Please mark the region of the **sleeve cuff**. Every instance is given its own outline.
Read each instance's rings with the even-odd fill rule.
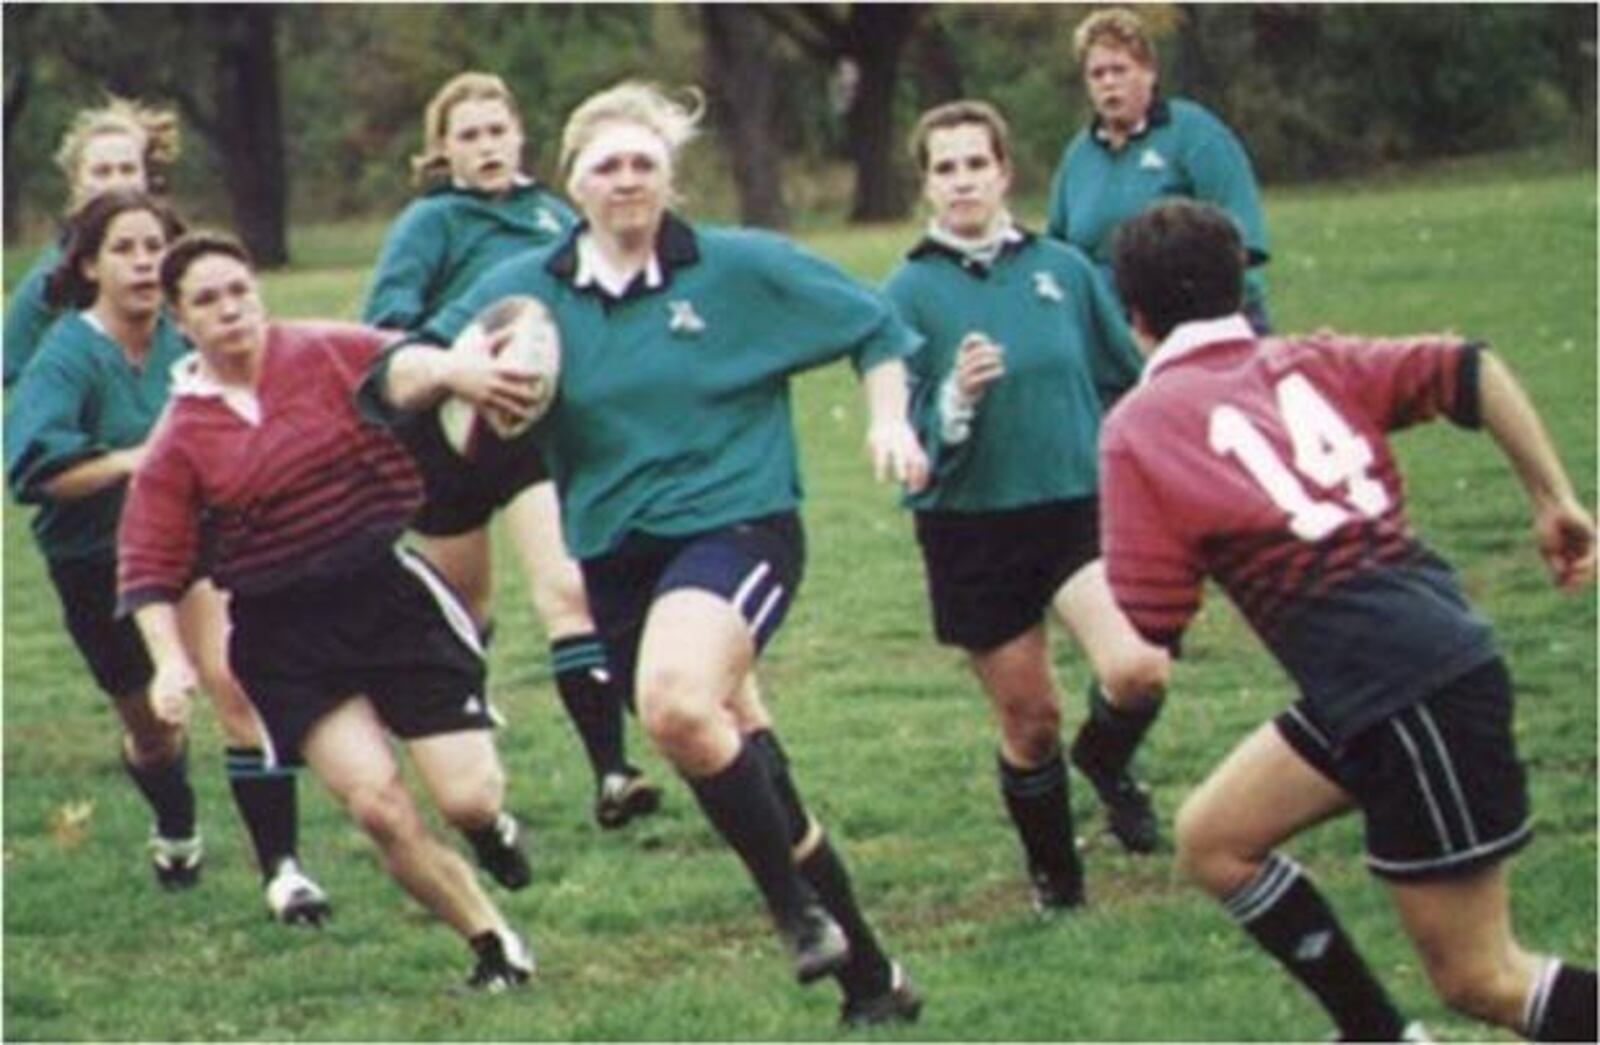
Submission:
[[[971,433],[971,427],[976,411],[975,403],[961,392],[952,373],[940,387],[938,406],[941,440],[948,445],[958,445],[967,441]]]

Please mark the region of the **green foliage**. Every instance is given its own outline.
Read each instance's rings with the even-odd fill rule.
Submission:
[[[685,789],[670,781],[664,812],[619,834],[600,834],[589,821],[590,784],[574,734],[560,711],[525,588],[502,540],[491,692],[511,723],[500,736],[512,805],[535,825],[535,885],[499,902],[539,946],[540,980],[523,994],[478,1000],[446,993],[469,965],[467,950],[407,901],[379,870],[372,849],[308,778],[301,783],[303,853],[336,902],[336,921],[320,935],[271,926],[222,780],[220,736],[201,709],[192,762],[211,859],[201,888],[185,896],[159,894],[144,865],[145,812],[117,768],[114,720],[66,640],[22,511],[12,507],[4,523],[4,1003],[7,1036],[18,1040],[818,1040],[839,1038],[831,989],[796,990],[744,872],[712,835]],[[920,1026],[871,1034],[869,1040],[1316,1040],[1327,1020],[1210,902],[1180,880],[1168,853],[1132,860],[1105,839],[1090,789],[1075,781],[1093,907],[1080,917],[1040,924],[1028,912],[1019,851],[993,789],[993,727],[961,658],[932,644],[911,525],[863,461],[860,392],[846,367],[809,374],[793,392],[808,488],[809,572],[792,616],[765,661],[765,684],[806,796],[848,856],[864,906],[930,998]],[[1493,166],[1453,164],[1382,181],[1270,193],[1272,303],[1280,326],[1395,332],[1454,326],[1489,339],[1531,387],[1588,504],[1596,497],[1596,185],[1592,171],[1551,174],[1538,158]],[[1568,599],[1549,588],[1530,545],[1521,493],[1484,437],[1434,425],[1400,439],[1415,524],[1456,565],[1471,596],[1491,617],[1519,684],[1519,744],[1529,767],[1539,837],[1515,865],[1518,934],[1533,948],[1593,965],[1596,947],[1596,605],[1593,591]],[[1213,593],[1179,665],[1170,703],[1140,760],[1166,825],[1203,772],[1285,701],[1285,680],[1234,613]],[[1436,1002],[1379,886],[1359,867],[1360,825],[1344,819],[1293,844],[1401,1004],[1446,1040],[1482,1040],[1491,1032]],[[379,225],[297,229],[301,267],[268,277],[268,300],[282,315],[353,315]],[[880,279],[918,232],[908,225],[808,235],[808,242],[866,279]],[[1084,663],[1065,639],[1057,647],[1068,729],[1080,721]],[[632,750],[662,780],[670,776],[630,726]]]

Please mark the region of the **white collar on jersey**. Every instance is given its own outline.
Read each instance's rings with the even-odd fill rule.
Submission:
[[[219,382],[203,368],[198,353],[191,352],[180,359],[173,365],[171,395],[175,398],[182,396],[219,399],[238,416],[253,426],[261,425],[262,410],[259,398],[253,390]]]
[[[1147,383],[1158,369],[1214,344],[1256,339],[1256,334],[1243,314],[1236,313],[1222,318],[1185,322],[1174,328],[1151,356],[1144,369],[1140,383]]]
[[[627,270],[611,264],[595,245],[591,234],[585,230],[577,239],[577,263],[573,281],[574,286],[580,288],[597,285],[612,298],[622,298],[640,270]],[[643,270],[646,288],[658,289],[664,282],[662,267],[658,256],[653,250]]]
[[[512,174],[511,189],[525,188],[534,185],[534,179],[525,173],[519,171]],[[452,187],[458,191],[469,192],[480,191],[473,188],[467,183],[459,178],[452,175],[451,180]]]

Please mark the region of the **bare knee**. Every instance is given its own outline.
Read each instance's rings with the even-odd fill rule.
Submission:
[[[1221,899],[1233,895],[1253,878],[1267,856],[1266,852],[1257,851],[1230,836],[1212,810],[1192,797],[1181,806],[1174,822],[1175,860],[1182,873],[1212,896]]]
[[[688,680],[683,674],[671,669],[653,669],[638,682],[642,724],[653,742],[668,756],[694,748],[703,736],[713,728],[712,715],[687,693]]]
[[[594,626],[581,573],[574,563],[567,561],[562,568],[545,571],[535,576],[532,586],[533,602],[548,635],[555,639],[594,631]]]
[[[1109,700],[1120,709],[1132,712],[1147,711],[1159,705],[1164,696],[1170,675],[1170,655],[1163,649],[1141,643],[1112,657],[1099,666],[1099,680]]]
[[[1480,1020],[1516,1029],[1528,985],[1511,962],[1498,960],[1492,955],[1460,952],[1456,949],[1430,948],[1424,944],[1421,948],[1423,961],[1431,984],[1441,1000],[1456,1011]]]
[[[385,847],[423,833],[423,825],[415,807],[401,780],[397,776],[382,784],[358,786],[344,796],[345,806],[358,826],[381,846]]]

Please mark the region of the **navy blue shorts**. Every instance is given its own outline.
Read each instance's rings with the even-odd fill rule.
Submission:
[[[510,443],[493,437],[484,438],[471,459],[462,458],[444,440],[436,411],[428,411],[408,420],[395,431],[415,460],[424,481],[425,500],[410,523],[414,532],[433,537],[457,536],[483,528],[492,516],[528,487],[550,479],[543,458],[525,439]]]
[[[468,611],[421,557],[405,550],[386,551],[375,562],[337,580],[301,585],[266,595],[232,597],[230,658],[238,678],[258,710],[268,737],[268,763],[293,766],[302,762],[301,743],[317,721],[356,694],[368,696],[388,730],[406,741],[458,731],[492,728],[497,717],[487,698],[482,645]]]
[[[645,534],[630,534],[614,552],[582,561],[581,565],[595,625],[606,647],[614,679],[632,703],[639,646],[648,612],[656,599],[677,589],[700,589],[728,600],[747,622],[758,654],[773,637],[785,616],[802,578],[804,563],[804,535],[798,516],[791,512],[752,519],[688,537],[661,537]]]
[[[153,666],[133,617],[116,617],[117,590],[116,565],[114,559],[49,562],[49,575],[61,603],[64,623],[99,688],[109,696],[119,699],[143,695],[153,676]]]
[[[921,549],[936,638],[942,643],[974,651],[992,650],[1022,635],[1042,621],[1060,587],[1085,565],[1100,557],[1098,498],[1088,497],[1001,511],[970,513],[921,511],[915,514],[916,535]]]
[[[1514,746],[1512,684],[1503,662],[1498,657],[1464,674],[1417,703],[1362,731],[1342,747],[1335,747],[1301,710],[1293,706],[1275,719],[1280,735],[1311,765],[1353,797],[1364,815],[1368,867],[1375,875],[1396,880],[1435,880],[1466,874],[1505,858],[1532,837],[1525,773]]]

